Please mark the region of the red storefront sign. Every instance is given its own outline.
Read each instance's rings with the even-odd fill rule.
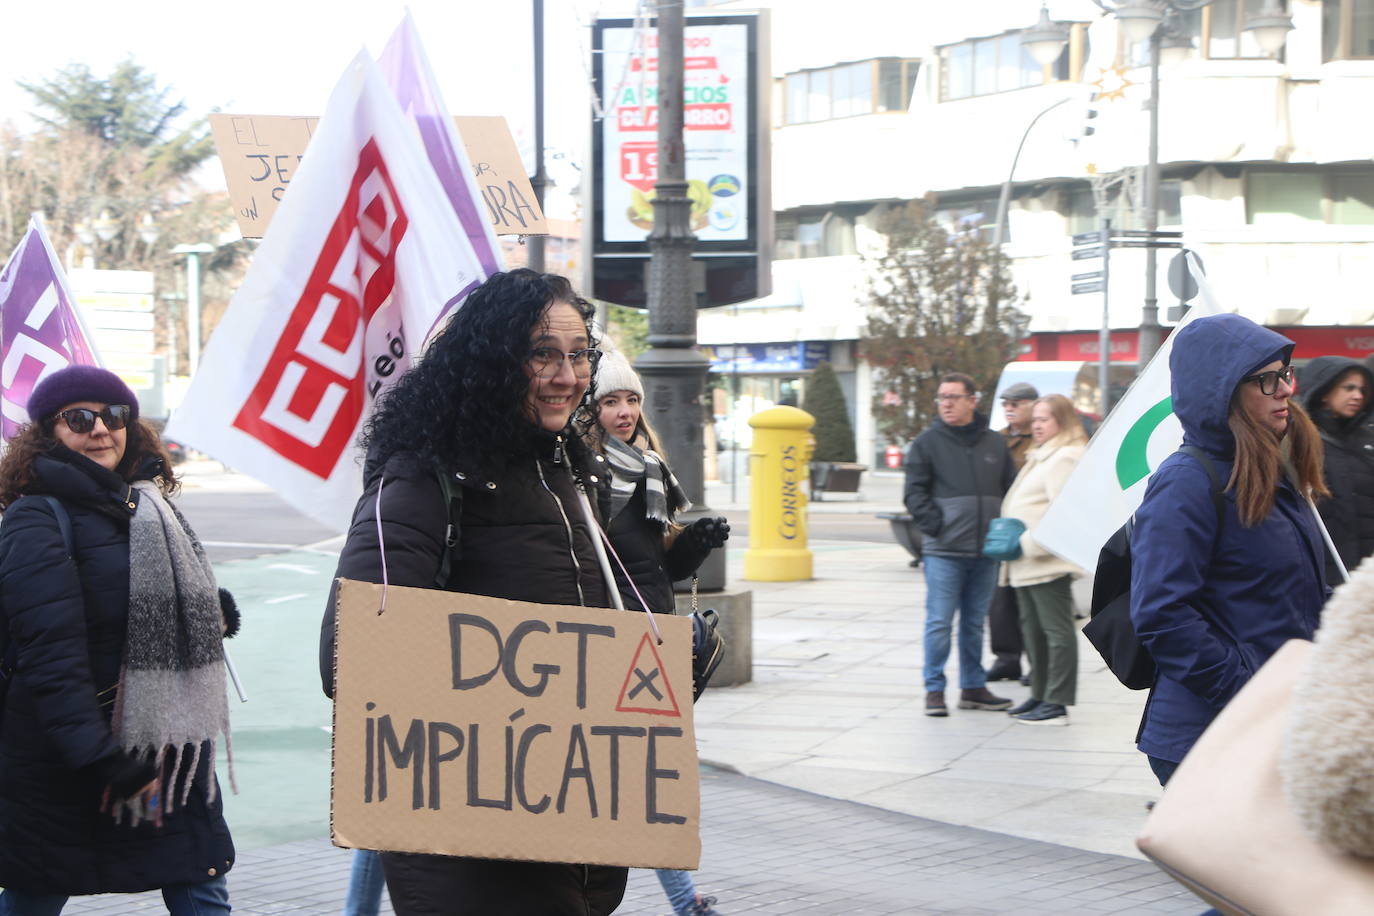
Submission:
[[[1097,332],[1045,332],[1031,335],[1022,342],[1023,352],[1016,358],[1020,360],[1051,361],[1057,360],[1072,361],[1095,361],[1099,359],[1099,336]],[[1111,347],[1109,359],[1115,362],[1133,362],[1137,361],[1138,347],[1137,331],[1111,331]]]
[[[1347,327],[1278,327],[1272,328],[1295,342],[1294,360],[1302,362],[1321,356],[1334,355],[1362,359],[1374,352],[1374,327],[1366,326]],[[1099,334],[1094,331],[1084,332],[1047,332],[1032,334],[1022,341],[1018,361],[1043,361],[1054,360],[1077,361],[1096,361],[1099,357]],[[1134,330],[1113,330],[1111,334],[1110,361],[1136,363],[1138,355],[1138,332]]]

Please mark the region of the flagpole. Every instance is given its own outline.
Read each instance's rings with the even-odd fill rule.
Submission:
[[[1350,581],[1350,575],[1339,554],[1333,540],[1310,495],[1307,500],[1315,522],[1321,533],[1326,546],[1330,554],[1342,576],[1344,582]]]
[[[531,179],[531,185],[539,210],[543,213],[547,179],[544,154],[544,0],[532,0],[534,85],[534,174]],[[530,268],[541,273],[546,270],[545,245],[545,235],[531,235],[526,240]]]
[[[227,647],[223,651],[223,658],[226,670],[241,702],[246,703],[248,699],[239,677],[235,666],[228,652]]]

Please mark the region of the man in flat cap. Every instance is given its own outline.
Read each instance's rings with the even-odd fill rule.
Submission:
[[[989,681],[1022,679],[1021,660],[1023,644],[1019,621],[1019,611],[1013,588],[1007,584],[997,587],[989,608],[988,627],[991,650],[996,660],[986,675]],[[1026,453],[1033,444],[1030,425],[1033,405],[1039,394],[1035,387],[1024,381],[1009,386],[1001,392],[1000,398],[1007,423],[1003,433],[1010,456],[1018,472],[1024,463]]]

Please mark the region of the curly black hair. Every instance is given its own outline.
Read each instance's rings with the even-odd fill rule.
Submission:
[[[556,302],[567,302],[576,308],[588,326],[589,347],[598,345],[592,334],[593,305],[576,294],[567,278],[522,268],[495,274],[473,291],[431,342],[419,363],[382,395],[359,440],[374,460],[383,460],[399,452],[413,452],[421,461],[489,476],[511,458],[531,453],[540,429],[525,412],[530,380],[525,367],[531,351],[531,334],[545,319],[546,308]],[[582,465],[586,410],[577,410],[566,434],[574,445],[574,465]],[[595,403],[594,382],[589,382],[581,407]]]

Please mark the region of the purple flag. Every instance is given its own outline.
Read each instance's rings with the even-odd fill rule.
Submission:
[[[441,97],[411,16],[408,11],[377,60],[384,76],[402,108],[417,124],[427,155],[476,254],[483,271],[483,279],[504,267],[495,233],[478,203],[481,198],[468,157]]]
[[[33,218],[26,233],[0,274],[0,435],[9,440],[28,419],[26,405],[30,392],[43,377],[70,364],[100,365],[84,331],[61,269],[39,221]]]

